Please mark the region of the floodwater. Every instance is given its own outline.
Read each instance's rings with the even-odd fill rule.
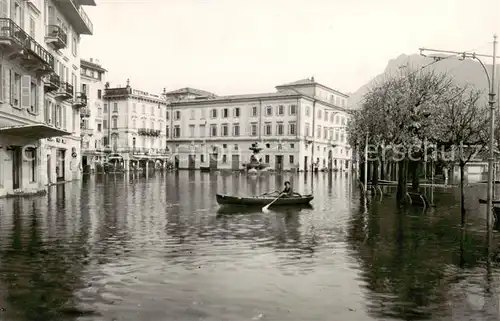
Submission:
[[[258,320],[499,320],[499,295],[500,266],[497,261],[497,236],[493,235],[493,246],[488,247],[483,229],[484,221],[478,207],[469,211],[467,232],[461,234],[456,190],[436,190],[434,196],[436,207],[427,211],[398,209],[391,196],[374,199],[365,206],[350,176],[343,173],[308,175],[301,174],[252,178],[242,174],[226,175],[219,173],[180,172],[163,174],[90,176],[79,182],[51,187],[49,194],[41,197],[0,200],[0,320],[16,321],[69,320],[93,321],[104,320],[215,320],[219,321]],[[285,180],[291,180],[296,191],[315,194],[311,207],[277,209],[266,215],[258,210],[219,209],[214,193],[254,195],[279,188]]]

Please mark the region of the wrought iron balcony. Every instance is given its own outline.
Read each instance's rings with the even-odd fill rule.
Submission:
[[[160,136],[161,132],[161,130],[149,129],[144,128],[140,128],[139,130],[138,128],[138,134],[144,136],[149,136],[156,137]]]
[[[91,116],[91,111],[89,107],[84,107],[80,109],[80,117],[83,118],[87,118]]]
[[[55,90],[59,89],[59,88],[61,84],[59,75],[57,75],[57,74],[53,72],[51,73],[45,77],[44,86],[45,91],[46,93],[51,92]]]
[[[85,93],[83,93],[77,92],[75,96],[73,102],[73,107],[76,108],[81,108],[87,106],[87,97]]]
[[[46,42],[52,46],[55,50],[59,50],[65,48],[67,45],[67,36],[66,32],[63,31],[63,29],[56,25],[48,25],[47,28],[47,33],[45,39]]]
[[[55,93],[55,98],[61,100],[68,100],[73,98],[73,85],[70,84],[65,82],[62,82],[60,87],[58,91],[56,92]]]
[[[46,75],[54,70],[54,57],[30,36],[20,27],[10,19],[6,18],[0,18],[0,45],[6,54],[6,58],[10,60],[17,60],[22,67],[30,71],[33,71],[37,73],[41,76]]]

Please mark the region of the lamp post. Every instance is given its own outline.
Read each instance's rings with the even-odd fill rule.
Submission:
[[[486,75],[488,82],[489,92],[488,96],[489,98],[488,103],[490,108],[489,117],[489,146],[488,169],[487,192],[487,197],[486,201],[487,207],[487,227],[489,232],[491,225],[491,214],[493,206],[493,179],[495,154],[494,150],[495,146],[494,140],[495,136],[494,134],[495,126],[495,84],[496,62],[496,54],[497,36],[493,35],[493,56],[466,52],[461,52],[420,48],[420,54],[424,56],[423,52],[426,51],[438,53],[454,54],[463,59],[468,58],[477,60],[482,67]],[[490,57],[493,59],[491,77],[489,75],[485,65],[479,57]],[[438,59],[445,59],[443,58],[435,57]]]

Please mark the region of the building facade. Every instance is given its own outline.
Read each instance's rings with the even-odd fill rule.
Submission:
[[[86,5],[95,5],[94,0],[53,1],[0,0],[0,50],[1,54],[0,67],[0,152],[0,196],[16,193],[31,193],[45,190],[47,183],[57,179],[56,168],[64,173],[64,178],[73,176],[68,163],[73,149],[78,153],[79,145],[79,126],[75,129],[71,124],[78,116],[76,112],[84,99],[80,99],[71,83],[76,84],[78,79],[73,72],[78,70],[77,58],[79,38],[81,34],[92,34],[91,23],[81,6]],[[60,153],[57,147],[67,152]]]
[[[167,113],[167,132],[168,146],[174,157],[174,165],[181,169],[197,169],[204,168],[241,170],[250,161],[252,144],[257,142],[262,149],[259,158],[271,168],[278,171],[285,170],[305,171],[314,170],[349,170],[352,165],[352,151],[347,142],[346,128],[349,114],[345,108],[347,95],[318,83],[312,78],[275,87],[276,93],[226,96],[200,95],[186,99],[173,99],[177,91],[166,94],[170,101]]]
[[[103,139],[104,135],[103,124],[104,119],[103,106],[103,98],[106,81],[105,77],[107,72],[96,59],[91,58],[87,60],[82,59],[80,62],[81,92],[85,94],[87,98],[87,106],[80,110],[81,121],[80,128],[82,140],[81,157],[81,161],[83,172],[94,172],[97,164],[103,164],[107,159],[104,150]]]
[[[163,96],[150,93],[131,88],[128,79],[126,87],[110,88],[107,83],[103,98],[103,144],[108,155],[108,160],[122,166],[124,170],[143,169],[151,166],[165,168],[169,156],[166,149],[166,100]]]

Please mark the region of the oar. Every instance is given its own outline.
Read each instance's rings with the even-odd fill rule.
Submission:
[[[280,198],[281,194],[278,197],[268,204],[262,208],[262,212],[267,212],[270,205],[271,205],[277,200]]]

